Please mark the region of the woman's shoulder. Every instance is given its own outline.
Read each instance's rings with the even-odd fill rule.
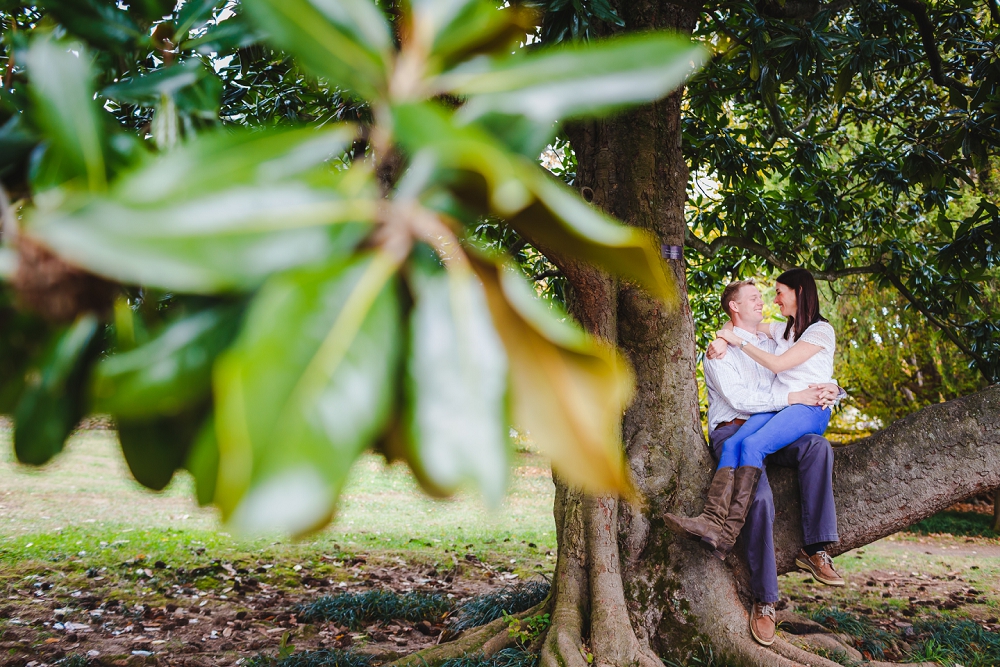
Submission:
[[[818,321],[807,327],[800,338],[802,340],[825,347],[831,348],[835,345],[836,337],[835,331],[833,327],[829,322],[823,321]]]

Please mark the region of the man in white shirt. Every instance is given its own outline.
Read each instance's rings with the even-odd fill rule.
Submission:
[[[775,374],[755,362],[737,348],[731,346],[720,356],[706,355],[703,365],[709,400],[709,441],[717,461],[723,444],[752,414],[777,411],[793,403],[812,405],[829,404],[842,395],[842,391],[836,384],[816,385],[802,391],[787,393],[773,391]],[[844,581],[835,570],[823,547],[839,540],[832,486],[833,452],[828,440],[818,435],[807,435],[766,458],[767,463],[799,469],[803,529],[806,546],[796,558],[797,565],[811,572],[816,580],[829,585],[844,586]],[[755,602],[750,619],[750,629],[755,639],[765,645],[773,644],[776,624],[774,606],[779,596],[773,541],[774,499],[764,470],[761,476],[741,534],[745,544]],[[740,281],[726,287],[721,301],[740,338],[769,352],[774,352],[775,341],[755,331],[763,318],[763,300],[753,281]]]

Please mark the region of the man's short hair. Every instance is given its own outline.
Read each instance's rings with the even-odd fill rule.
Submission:
[[[732,282],[725,287],[721,296],[722,307],[728,316],[732,317],[732,313],[730,309],[730,302],[738,299],[739,293],[742,288],[749,285],[755,285],[755,282],[752,278],[747,280],[741,280]]]

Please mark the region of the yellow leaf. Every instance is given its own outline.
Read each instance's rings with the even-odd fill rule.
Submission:
[[[494,324],[506,349],[511,373],[512,414],[515,425],[529,433],[533,442],[551,459],[556,472],[568,483],[592,493],[616,493],[634,500],[635,492],[623,454],[620,436],[620,418],[632,395],[633,377],[629,366],[614,349],[589,336],[577,327],[553,316],[515,271],[475,257],[472,264],[484,285]]]

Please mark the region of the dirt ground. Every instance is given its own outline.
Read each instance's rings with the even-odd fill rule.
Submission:
[[[469,560],[443,571],[357,557],[348,563],[332,563],[343,570],[339,580],[318,578],[303,569],[298,590],[287,590],[263,582],[269,564],[249,566],[245,563],[216,562],[197,570],[172,569],[165,563],[138,562],[126,565],[170,588],[168,593],[144,603],[118,591],[111,577],[96,575],[90,578],[93,585],[72,590],[60,585],[60,571],[50,568],[35,577],[30,587],[14,591],[0,606],[0,618],[8,619],[0,644],[3,665],[34,667],[52,664],[71,654],[84,655],[103,665],[121,666],[144,664],[199,666],[232,664],[240,658],[291,644],[296,651],[324,648],[356,648],[386,661],[437,642],[449,619],[434,624],[405,622],[375,623],[357,632],[333,623],[304,623],[297,615],[298,607],[323,595],[382,588],[438,594],[459,602],[497,587],[502,581],[485,567]],[[219,595],[201,592],[192,582],[204,583],[210,577],[227,584]]]

